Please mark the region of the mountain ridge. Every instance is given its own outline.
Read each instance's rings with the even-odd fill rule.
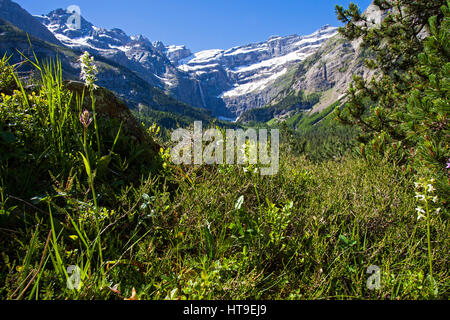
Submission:
[[[14,25],[20,24],[23,30],[31,35],[35,36],[41,39],[45,40],[54,44],[61,45],[61,44],[51,32],[44,26],[34,17],[19,5],[11,0],[0,0],[0,18],[4,19]]]
[[[141,35],[129,36],[118,28],[109,30],[98,27],[81,17],[81,30],[72,30],[64,25],[70,15],[64,9],[56,9],[45,15],[37,17],[62,43],[69,47],[101,55],[127,67],[136,72],[145,80],[163,90],[170,95],[185,103],[210,110],[218,117],[235,119],[245,110],[266,105],[273,97],[273,90],[267,87],[286,72],[288,68],[301,61],[318,49],[323,42],[337,32],[337,28],[327,25],[311,35],[301,36],[295,34],[283,37],[274,36],[263,42],[248,44],[223,50],[208,50],[192,53],[185,45],[166,45],[160,41],[152,41]]]
[[[45,15],[35,16],[36,20],[46,27],[62,45],[73,50],[86,51],[122,66],[133,72],[149,85],[182,102],[209,112],[214,116],[222,120],[233,121],[240,119],[242,115],[251,110],[276,105],[281,114],[274,113],[275,117],[286,116],[286,112],[279,108],[288,101],[295,101],[295,105],[287,107],[291,113],[307,109],[320,110],[342,98],[353,74],[364,74],[358,43],[346,43],[337,33],[338,28],[326,25],[309,35],[272,36],[266,41],[242,45],[227,49],[217,49],[205,50],[193,53],[184,45],[166,45],[160,41],[151,41],[143,35],[128,35],[122,30],[117,28],[109,29],[98,27],[81,17],[81,28],[75,31],[66,24],[72,14],[63,9],[56,9]],[[311,106],[310,101],[302,105],[303,99],[285,98],[288,97],[309,96],[313,93],[318,93],[321,98],[316,105]],[[380,20],[382,16],[370,6],[366,11],[373,17],[374,21]],[[139,95],[135,89],[128,86],[130,91],[124,95],[132,96],[135,102]]]
[[[99,70],[98,79],[97,84],[108,89],[113,92],[121,99],[126,101],[130,109],[143,110],[150,109],[158,111],[169,112],[176,114],[206,121],[212,120],[211,114],[206,110],[202,110],[192,107],[164,94],[160,89],[153,87],[133,72],[118,64],[110,61],[100,56],[95,56],[96,64]],[[31,64],[23,64],[25,59],[19,52],[26,56],[31,60],[36,56],[40,62],[55,62],[57,58],[61,62],[64,78],[68,80],[78,80],[80,72],[80,65],[78,60],[81,53],[80,51],[75,51],[67,47],[59,46],[41,39],[29,35],[16,26],[5,20],[0,17],[0,53],[8,55],[10,64],[15,64],[19,63],[21,65],[18,71],[28,73],[33,70]]]

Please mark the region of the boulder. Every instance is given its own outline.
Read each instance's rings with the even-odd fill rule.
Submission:
[[[118,98],[110,91],[102,87],[98,87],[94,92],[95,100],[95,107],[98,118],[105,117],[111,119],[117,119],[123,123],[123,131],[141,144],[148,144],[154,152],[159,152],[160,146],[155,142],[147,137],[142,128],[142,127],[133,115],[125,102]],[[84,97],[83,108],[92,111],[92,104],[88,89],[83,82],[76,81],[64,81],[64,87],[75,94],[81,97],[84,89]]]

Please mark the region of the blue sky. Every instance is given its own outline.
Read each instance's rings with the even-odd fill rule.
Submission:
[[[267,40],[271,35],[310,34],[327,23],[338,27],[340,22],[336,18],[334,7],[338,4],[347,7],[351,1],[343,0],[190,0],[49,0],[42,1],[30,0],[14,0],[32,14],[40,14],[47,13],[56,8],[65,8],[74,4],[79,6],[84,17],[95,25],[104,28],[121,28],[129,35],[143,34],[153,41],[160,40],[167,44],[185,45],[194,52],[207,49],[225,49],[240,45]],[[364,11],[372,0],[353,0]]]

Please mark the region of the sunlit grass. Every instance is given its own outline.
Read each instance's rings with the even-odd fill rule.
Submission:
[[[90,114],[83,113],[81,97],[75,97],[63,88],[58,62],[54,67],[41,67],[41,83],[34,95],[21,85],[13,97],[1,96],[0,120],[2,157],[0,187],[0,296],[4,299],[424,299],[432,298],[448,299],[449,276],[448,271],[448,214],[445,208],[432,214],[427,210],[427,227],[417,221],[414,181],[418,178],[385,159],[365,160],[348,155],[341,160],[313,162],[283,152],[280,162],[280,171],[276,176],[263,177],[239,166],[163,167],[167,148],[153,159],[143,157],[143,146],[131,144],[119,123],[112,127],[99,123],[97,136],[95,128],[90,128]],[[374,265],[381,269],[381,287],[375,291],[367,288],[368,268]],[[68,287],[68,282],[75,280],[71,266],[76,266],[80,277],[79,288]],[[431,289],[426,279],[429,274],[436,283]],[[161,161],[156,172],[146,167]],[[154,128],[147,131],[149,137],[159,131]]]

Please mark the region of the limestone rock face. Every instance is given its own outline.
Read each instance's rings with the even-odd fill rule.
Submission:
[[[96,56],[102,65],[98,83],[111,90],[133,107],[143,104],[153,109],[184,114],[190,106],[198,107],[200,112],[228,120],[238,119],[244,112],[276,103],[293,92],[322,93],[322,99],[314,109],[319,110],[338,100],[344,96],[353,75],[371,76],[370,72],[364,68],[363,63],[365,52],[361,51],[357,42],[351,43],[345,41],[337,32],[337,28],[327,25],[309,35],[272,36],[266,41],[239,46],[228,49],[214,49],[193,53],[183,45],[166,45],[160,41],[152,42],[143,35],[130,36],[120,29],[106,29],[98,27],[81,17],[81,28],[75,31],[66,25],[71,14],[62,9],[57,9],[46,15],[34,16],[34,21],[40,22],[42,27],[57,41],[70,49],[87,51]],[[379,23],[385,15],[372,4],[365,13],[373,23]],[[11,38],[13,42],[0,41],[0,48],[5,47],[11,51],[18,42]],[[174,98],[170,103],[170,108],[158,102],[166,99],[158,99],[166,94]],[[69,66],[70,72],[75,73],[79,67],[72,59],[64,64]],[[6,4],[10,7],[19,6],[8,0],[0,0],[0,8]],[[15,25],[22,29],[26,28],[28,24],[15,21]],[[56,51],[45,47],[39,56],[45,56],[47,51]],[[12,13],[8,13],[11,19],[16,16]],[[47,38],[44,33],[39,38]],[[64,57],[67,52],[60,52]]]
[[[283,87],[279,95],[270,103],[274,103],[281,100],[287,95],[293,92],[303,91],[309,93],[321,93],[322,97],[320,101],[312,110],[312,112],[320,111],[325,108],[344,97],[354,76],[359,75],[366,79],[373,77],[375,73],[364,66],[364,61],[368,56],[368,52],[360,47],[361,41],[357,40],[350,42],[345,39],[339,33],[328,40],[312,55],[295,67],[295,72],[288,86]],[[372,22],[370,23],[379,24],[387,13],[381,11],[372,3],[363,14]]]
[[[279,87],[275,85],[278,80],[288,73],[290,69],[313,54],[329,39],[337,33],[337,28],[327,25],[310,35],[305,36],[293,35],[284,37],[274,36],[264,42],[245,45],[225,50],[207,50],[196,53],[189,57],[177,61],[178,69],[187,73],[193,78],[197,80],[205,96],[204,101],[205,106],[212,106],[222,104],[229,113],[237,117],[247,110],[264,106],[270,102],[276,95]]]
[[[189,57],[193,54],[192,53],[189,49],[184,46],[178,46],[174,45],[166,46],[160,41],[157,42],[153,44],[160,50],[165,53],[169,60],[176,66],[178,66],[180,61]]]
[[[60,8],[45,15],[35,17],[66,46],[74,49],[86,51],[115,62],[133,71],[151,85],[157,87],[180,101],[193,106],[210,110],[217,117],[236,118],[243,112],[249,109],[263,106],[271,101],[278,92],[272,85],[292,67],[317,51],[322,44],[336,33],[338,29],[328,25],[308,36],[292,35],[284,37],[274,36],[263,42],[244,45],[225,50],[209,50],[193,53],[183,45],[166,45],[160,41],[150,42],[144,35],[129,36],[119,29],[106,29],[98,27],[81,17],[81,30],[72,30],[65,24],[70,14]]]

